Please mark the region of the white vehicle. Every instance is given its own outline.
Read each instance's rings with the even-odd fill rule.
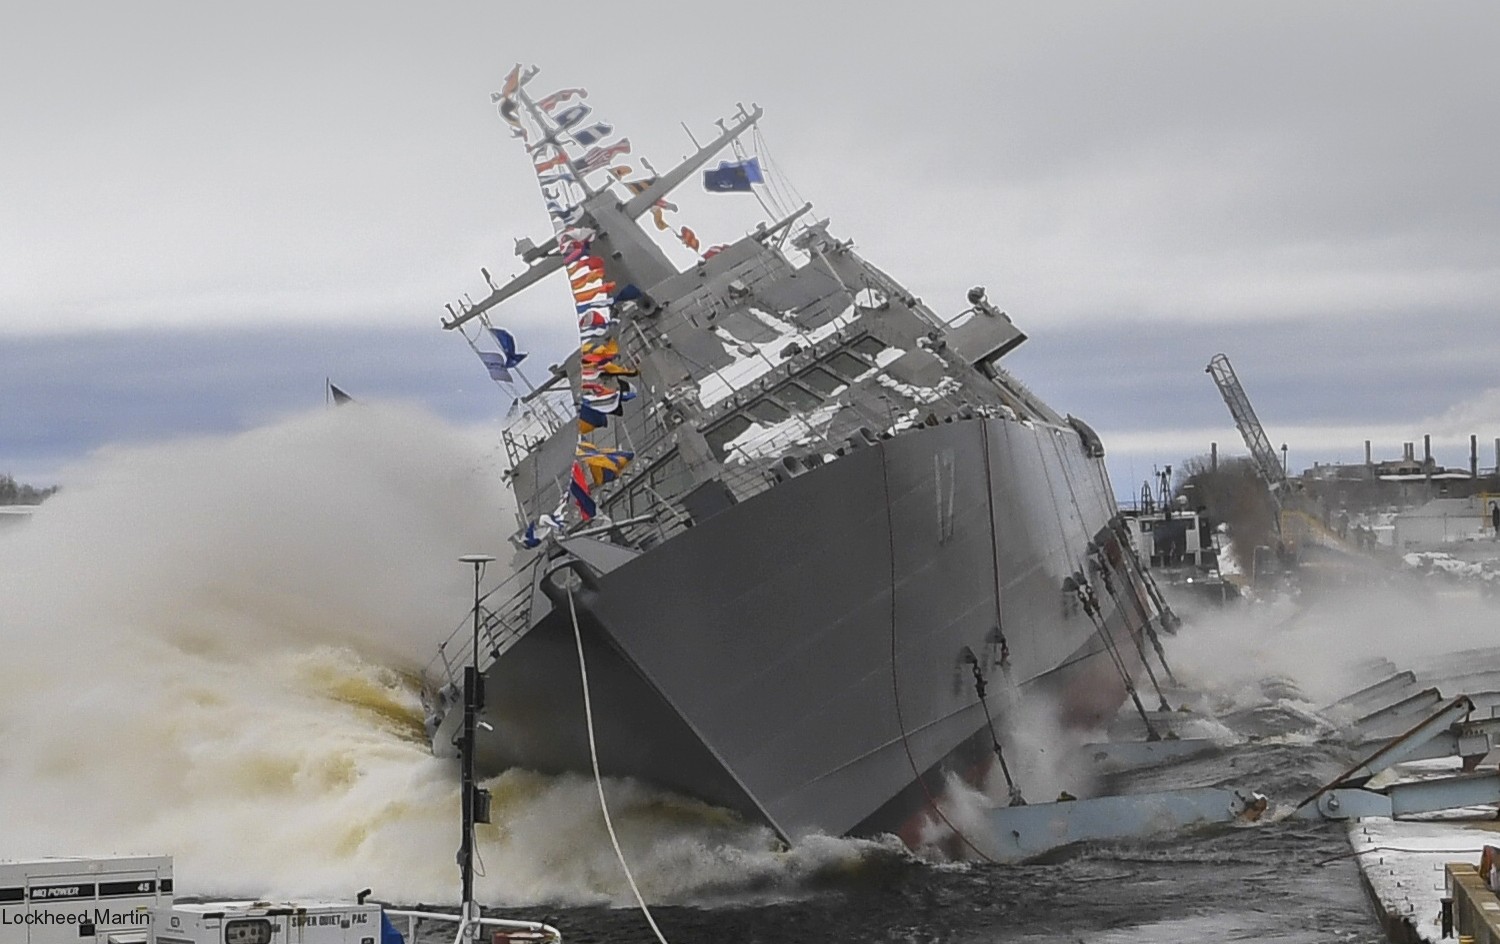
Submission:
[[[355,902],[315,900],[275,902],[246,900],[174,901],[172,858],[164,856],[88,858],[52,858],[29,861],[0,861],[0,944],[403,944],[414,940],[417,921],[456,924],[455,940],[477,941],[486,930],[497,944],[528,942],[560,944],[561,933],[546,924],[482,917],[473,902],[466,905],[465,916],[438,912],[394,910],[366,900],[367,890]],[[407,931],[406,940],[390,919],[401,920]]]
[[[157,907],[152,922],[153,944],[382,944],[382,907],[378,904],[357,904],[348,902],[304,901],[277,903],[262,901],[218,901],[168,904]]]
[[[561,944],[561,933],[548,925],[532,922],[476,917],[466,926],[461,916],[436,912],[388,909],[377,903],[365,903],[363,892],[358,902],[306,900],[283,902],[247,901],[180,902],[158,906],[152,918],[150,944],[414,944],[416,921],[450,923],[460,926],[454,940],[482,940],[481,929],[489,929],[493,944],[521,944],[525,942]],[[406,928],[405,936],[390,919],[402,920]]]
[[[172,858],[166,856],[51,858],[28,861],[0,862],[0,944],[145,944],[152,910],[173,900]]]

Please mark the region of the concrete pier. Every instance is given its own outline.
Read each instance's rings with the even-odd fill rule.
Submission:
[[[1367,817],[1350,825],[1349,838],[1367,890],[1389,939],[1400,944],[1442,944],[1442,900],[1450,895],[1449,868],[1476,870],[1485,845],[1500,845],[1500,821],[1398,821]],[[1476,898],[1471,887],[1463,893],[1473,903],[1470,913],[1482,913],[1500,929],[1500,900],[1486,890],[1489,899]],[[1467,815],[1494,817],[1494,808],[1474,809]],[[1500,942],[1500,933],[1490,937],[1476,936],[1476,941]],[[1446,942],[1457,942],[1458,930]],[[1460,906],[1454,901],[1455,921]],[[1483,901],[1493,902],[1494,908],[1487,907]]]

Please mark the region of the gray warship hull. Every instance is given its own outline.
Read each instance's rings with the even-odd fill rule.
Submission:
[[[514,404],[501,436],[521,530],[511,576],[475,601],[472,623],[449,636],[427,674],[433,748],[445,753],[461,742],[483,775],[517,767],[552,773],[591,771],[639,779],[737,811],[791,839],[801,835],[894,832],[916,846],[951,775],[981,784],[1000,750],[1048,709],[1064,724],[1097,725],[1131,694],[1156,600],[1127,545],[1093,431],[1044,404],[999,363],[1027,337],[976,285],[957,315],[941,316],[801,207],[780,204],[773,171],[742,152],[761,109],[740,112],[670,171],[624,165],[631,141],[596,142],[613,131],[573,87],[534,98],[525,87],[537,71],[516,67],[491,102],[525,148],[553,225],[552,239],[516,241],[525,269],[482,297],[448,306],[444,328],[461,331]],[[510,330],[490,320],[510,298],[565,271],[580,344],[538,384],[511,375],[524,356]],[[704,247],[690,227],[668,225],[669,194],[702,171],[706,190],[754,192],[771,217],[732,241]],[[474,669],[483,677],[482,725],[470,726]],[[707,163],[732,145],[737,162]]]
[[[587,572],[581,584],[540,560],[533,566],[526,628],[507,639],[492,639],[476,758],[484,774],[517,767],[552,773],[591,770],[573,618],[582,635],[600,766],[605,775],[632,777],[721,805],[768,824],[782,835],[895,832],[914,843],[949,772],[978,783],[993,758],[986,706],[1003,732],[1020,702],[1045,699],[1065,724],[1093,725],[1114,712],[1126,698],[1126,677],[1139,668],[1143,631],[1151,612],[1110,523],[1116,512],[1102,464],[1072,427],[992,417],[965,419],[919,428],[857,450],[723,509],[640,554],[590,538],[565,539],[566,557]],[[1109,587],[1092,615],[1068,585],[1074,575]],[[434,744],[450,743],[459,711],[449,711]],[[988,704],[982,704],[975,687],[975,663],[990,685]]]

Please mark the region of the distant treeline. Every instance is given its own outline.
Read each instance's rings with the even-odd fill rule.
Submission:
[[[38,504],[58,491],[58,486],[39,488],[26,484],[18,483],[10,474],[0,474],[0,505],[23,505]]]
[[[1277,507],[1250,457],[1226,457],[1215,464],[1209,456],[1201,455],[1182,461],[1177,474],[1176,495],[1186,496],[1189,506],[1206,514],[1213,524],[1226,523],[1230,532],[1243,547],[1252,548],[1261,545],[1274,546],[1277,533]]]

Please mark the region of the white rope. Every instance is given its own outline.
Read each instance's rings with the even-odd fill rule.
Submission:
[[[777,200],[773,191],[768,190],[767,194],[763,195],[752,187],[751,191],[756,198],[763,210],[773,220],[787,215]],[[737,138],[730,143],[734,153],[742,164],[749,158],[747,154]],[[770,202],[767,201],[766,196],[770,196]]]
[[[766,179],[766,186],[775,204],[783,208],[782,216],[793,206],[799,206],[806,203],[790,178],[784,175],[769,150],[769,146],[760,128],[757,124],[752,130],[752,143],[762,160],[762,169]]]
[[[594,778],[605,825],[615,853],[640,908],[660,944],[668,944],[642,896],[624,856],[612,823],[604,793],[598,757],[585,657],[572,589],[569,585],[568,592],[570,611],[579,661],[590,752]]]

